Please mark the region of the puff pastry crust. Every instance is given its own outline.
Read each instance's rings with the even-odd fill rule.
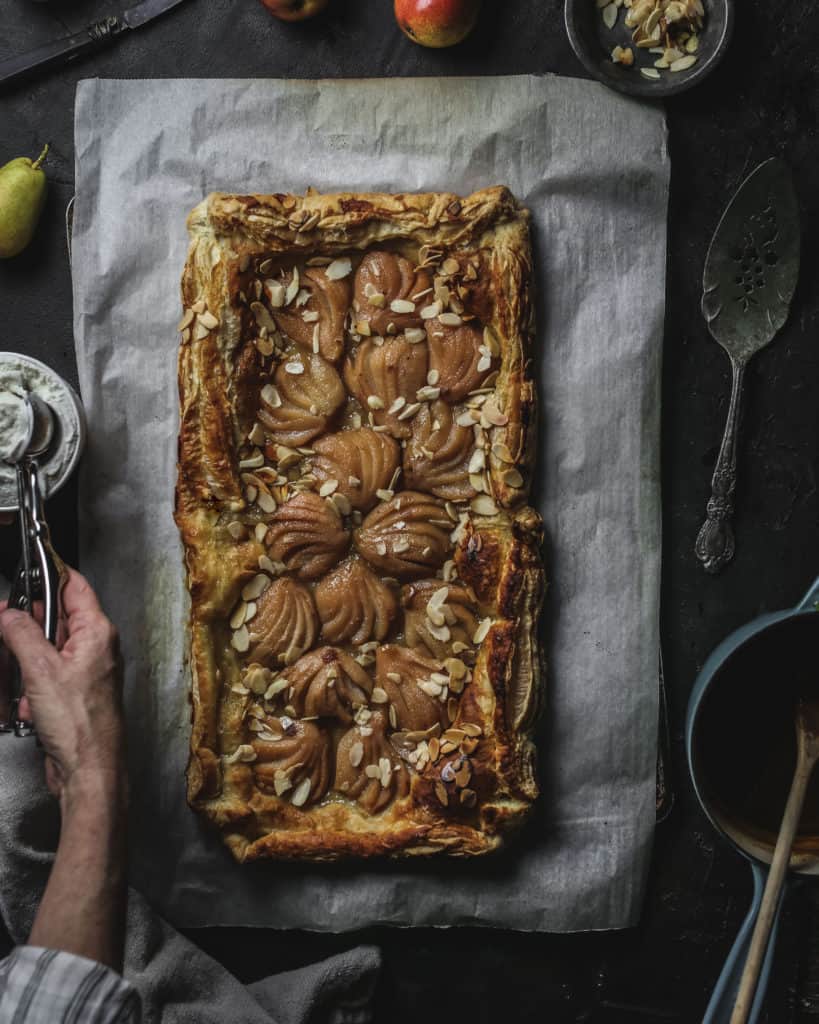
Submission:
[[[541,691],[538,615],[544,588],[541,520],[527,502],[533,464],[535,398],[530,361],[533,315],[528,214],[503,186],[460,197],[450,194],[210,195],[189,216],[190,247],[182,281],[183,313],[179,357],[180,425],[175,517],[182,536],[189,593],[192,724],[187,782],[189,804],[216,827],[237,859],[487,854],[524,821],[537,795],[533,732]]]

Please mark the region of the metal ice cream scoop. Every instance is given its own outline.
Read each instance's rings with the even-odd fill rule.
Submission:
[[[9,607],[33,613],[35,600],[43,600],[43,633],[51,643],[56,643],[59,612],[59,596],[63,573],[63,568],[51,545],[39,477],[38,457],[46,454],[54,436],[54,417],[48,404],[35,393],[27,393],[25,397],[24,428],[18,443],[6,456],[6,461],[16,467],[22,554],[12,585],[8,603]],[[13,732],[17,736],[30,736],[34,731],[32,724],[20,718],[18,709],[22,691],[19,672],[16,665],[12,680],[11,711],[8,723],[0,723],[0,732]]]
[[[800,258],[800,239],[798,206],[789,170],[782,160],[772,158],[759,165],[745,180],[723,214],[709,248],[704,271],[702,309],[712,335],[730,357],[733,376],[732,391],[724,436],[712,480],[712,494],[707,506],[707,518],[696,539],[695,552],[707,572],[716,573],[733,558],[735,547],[732,525],[737,471],[737,437],[745,368],[753,355],[770,343],[785,322],[798,277]]]

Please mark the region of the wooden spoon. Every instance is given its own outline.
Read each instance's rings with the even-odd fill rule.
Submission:
[[[808,702],[800,700],[795,718],[798,752],[796,768],[776,844],[764,892],[732,1014],[729,1024],[746,1024],[753,1004],[759,975],[766,950],[782,887],[788,868],[792,848],[800,820],[808,783],[819,756],[819,698]]]

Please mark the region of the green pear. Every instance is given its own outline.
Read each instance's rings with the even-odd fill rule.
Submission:
[[[9,258],[17,255],[25,249],[32,239],[45,202],[47,185],[46,176],[41,167],[49,148],[47,144],[35,162],[26,157],[17,158],[0,167],[0,258]]]

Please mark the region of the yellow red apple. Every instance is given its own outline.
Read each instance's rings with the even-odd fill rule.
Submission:
[[[262,4],[276,17],[286,21],[300,21],[310,18],[319,13],[327,6],[329,0],[261,0]]]
[[[479,13],[480,0],[395,0],[394,8],[396,18],[401,29],[412,40],[421,45],[434,48],[441,48],[454,45],[462,41],[474,27]]]

